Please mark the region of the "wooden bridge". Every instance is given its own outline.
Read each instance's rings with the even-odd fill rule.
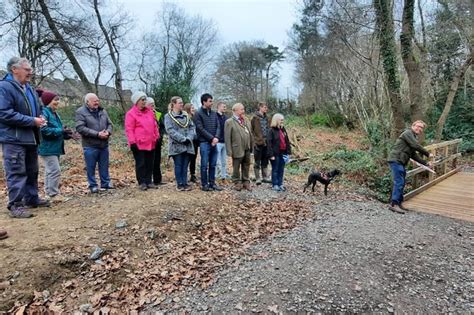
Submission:
[[[460,168],[457,167],[457,159],[462,155],[459,152],[459,146],[462,140],[457,138],[456,140],[448,141],[427,146],[426,149],[434,155],[431,161],[437,174],[429,172],[421,166],[407,172],[407,180],[411,177],[412,190],[404,196],[405,200],[404,205],[409,208],[417,211],[430,213],[473,222],[474,222],[474,173],[460,172]]]

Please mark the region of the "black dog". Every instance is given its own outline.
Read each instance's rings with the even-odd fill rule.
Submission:
[[[336,176],[341,174],[341,172],[337,169],[335,169],[327,173],[322,173],[315,171],[314,171],[310,174],[308,178],[308,182],[305,185],[303,192],[312,184],[312,190],[314,193],[315,186],[317,182],[318,181],[324,185],[324,193],[327,197],[327,190],[328,186],[331,182]]]

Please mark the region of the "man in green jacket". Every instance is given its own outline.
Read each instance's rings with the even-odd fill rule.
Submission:
[[[429,157],[432,155],[418,143],[417,136],[421,134],[426,125],[423,121],[417,120],[412,124],[411,128],[404,131],[396,141],[389,156],[388,160],[391,170],[393,181],[393,187],[391,197],[391,203],[389,207],[390,210],[399,213],[404,214],[408,209],[402,206],[403,198],[403,193],[405,185],[406,167],[410,159],[412,159],[424,165],[431,167],[431,163],[429,163],[418,156],[417,152]]]

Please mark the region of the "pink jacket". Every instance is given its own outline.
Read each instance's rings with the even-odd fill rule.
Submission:
[[[142,112],[135,104],[126,114],[125,119],[125,131],[129,146],[136,144],[139,150],[145,150],[150,151],[154,149],[157,141],[160,137],[155,116],[153,112],[148,106]]]

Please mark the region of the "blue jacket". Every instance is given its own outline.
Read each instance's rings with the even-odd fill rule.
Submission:
[[[212,110],[207,110],[202,107],[198,110],[197,110],[193,117],[194,123],[196,127],[196,131],[198,138],[199,142],[211,142],[214,137],[219,138],[220,130],[220,126],[218,122],[218,118],[216,112]]]
[[[58,114],[53,112],[48,106],[43,109],[43,115],[47,121],[47,125],[41,128],[42,141],[39,147],[39,155],[44,156],[57,156],[65,154],[64,147],[65,134],[64,134],[62,122]]]
[[[4,79],[0,81],[0,143],[7,143],[25,145],[38,145],[40,141],[40,134],[39,130],[34,123],[34,117],[38,117],[41,113],[41,104],[37,94],[27,83],[25,91],[19,82],[15,81],[9,73]],[[31,96],[28,98],[27,93]]]

